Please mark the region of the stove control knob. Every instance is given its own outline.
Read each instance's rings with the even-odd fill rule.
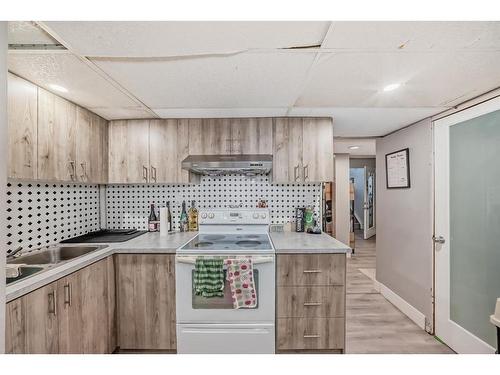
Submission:
[[[258,219],[259,218],[259,214],[258,213],[254,213],[253,216],[254,219]]]
[[[202,213],[201,216],[202,219],[206,219],[207,218],[207,214],[206,213]]]
[[[265,219],[267,215],[264,213],[262,213],[261,216],[262,219]]]
[[[215,215],[213,214],[215,213],[209,213],[208,215],[209,219],[213,219]]]

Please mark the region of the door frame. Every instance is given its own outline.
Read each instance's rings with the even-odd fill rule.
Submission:
[[[450,297],[449,292],[450,288],[449,245],[450,232],[449,219],[449,127],[495,111],[500,110],[500,97],[496,97],[433,122],[434,134],[434,236],[444,236],[446,242],[442,244],[434,243],[434,326],[435,334],[454,350],[459,353],[494,353],[495,349],[456,323],[449,319],[450,313]]]
[[[376,193],[377,195],[376,188],[376,167],[368,166],[364,165],[364,199],[363,206],[364,214],[363,233],[364,239],[368,239],[376,234]],[[369,208],[370,207],[366,207],[366,204],[368,196],[368,175],[369,171],[374,171],[373,188],[374,198],[372,203],[373,211],[373,225],[371,228],[368,226],[369,214],[368,216]]]

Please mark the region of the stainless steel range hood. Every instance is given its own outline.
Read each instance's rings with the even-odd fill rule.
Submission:
[[[261,174],[268,174],[272,168],[272,155],[264,154],[254,155],[250,155],[191,155],[182,161],[182,168],[197,174],[216,176],[216,175],[229,174],[239,174],[251,176]]]

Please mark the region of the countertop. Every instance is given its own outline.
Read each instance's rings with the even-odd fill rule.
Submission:
[[[176,250],[194,238],[199,233],[195,232],[177,232],[163,236],[158,233],[147,233],[126,242],[118,243],[84,244],[91,246],[97,246],[104,245],[107,247],[92,252],[82,256],[63,263],[52,266],[30,277],[7,286],[6,289],[6,303],[72,273],[88,265],[114,254],[152,253],[153,254],[175,254]],[[83,244],[61,244],[65,246],[80,246]]]
[[[303,232],[271,232],[270,236],[277,254],[286,254],[331,253],[351,253],[351,248],[338,240],[324,233],[318,234],[310,234]]]

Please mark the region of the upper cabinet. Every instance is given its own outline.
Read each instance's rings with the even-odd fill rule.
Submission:
[[[230,147],[231,154],[272,154],[273,149],[272,134],[272,118],[241,118],[239,119],[231,119],[230,128],[231,137],[230,138]]]
[[[9,102],[9,177],[16,179],[37,179],[47,181],[103,183],[107,182],[107,121],[91,112],[28,82],[14,75],[9,74],[8,94]]]
[[[37,87],[30,83],[14,75],[9,74],[8,79],[8,120],[9,152],[8,174],[10,178],[26,179],[37,179]]]
[[[175,120],[126,120],[122,121],[112,121],[109,125],[109,183],[184,183],[189,182],[189,173],[181,169],[181,162],[189,153],[189,139],[188,126],[181,121]]]
[[[312,182],[333,181],[333,124],[331,118],[275,118],[273,129],[273,182]]]

